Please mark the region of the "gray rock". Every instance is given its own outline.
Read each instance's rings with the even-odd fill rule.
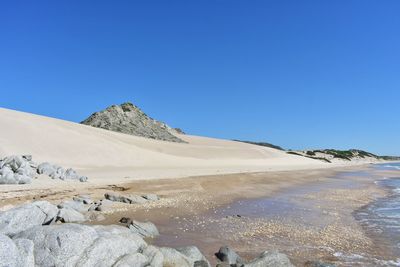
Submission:
[[[68,207],[66,207],[60,209],[58,214],[57,217],[57,221],[61,221],[63,223],[71,223],[76,222],[76,223],[85,221],[85,216],[79,212],[75,210]]]
[[[87,211],[88,209],[89,208],[82,203],[84,202],[81,202],[73,200],[68,200],[63,202],[56,206],[61,209],[62,208],[69,208],[77,211],[82,213]]]
[[[143,239],[138,235],[131,232],[128,228],[119,226],[90,226],[70,223],[70,224],[39,226],[33,227],[14,236],[14,239],[26,239],[31,240],[34,244],[34,254],[36,266],[79,266],[83,267],[112,266],[121,260],[124,256],[140,253],[146,249],[147,245]],[[133,258],[127,257],[129,259]]]
[[[33,155],[22,155],[22,158],[29,162],[31,162],[33,157],[31,156]]]
[[[188,247],[183,247],[175,249],[193,261],[194,264],[200,266],[204,266],[211,267],[211,266],[207,260],[197,247],[193,246],[186,246]]]
[[[76,180],[81,182],[85,182],[89,179],[85,176],[82,176],[77,173],[74,169],[70,168],[69,167],[66,171],[64,168],[57,165],[51,164],[47,162],[38,165],[37,169],[37,173],[40,174],[44,174],[49,176],[53,179],[68,180]]]
[[[305,266],[308,267],[336,267],[336,265],[331,263],[326,263],[319,261],[309,261],[307,262],[306,262]]]
[[[40,174],[44,174],[49,176],[56,172],[56,170],[58,167],[47,162],[45,162],[40,164],[39,164],[37,168],[37,173]]]
[[[208,261],[202,260],[198,261],[194,262],[194,263],[193,267],[209,267],[211,266]]]
[[[110,192],[105,194],[105,198],[111,201],[126,203],[131,204],[141,204],[147,202],[148,200],[140,196],[134,195],[130,195],[126,196],[113,193]]]
[[[106,219],[105,216],[100,213],[99,213],[95,211],[89,211],[84,214],[86,222],[87,221],[104,221]]]
[[[144,255],[148,258],[150,266],[155,267],[163,267],[164,256],[163,255],[159,249],[154,246],[148,245],[143,251],[143,255]]]
[[[131,234],[111,234],[99,233],[100,237],[94,241],[94,242],[90,247],[86,249],[77,263],[77,266],[83,266],[81,267],[92,266],[103,266],[105,267],[112,266],[122,257],[128,254],[135,254],[140,251],[144,247],[140,244],[143,242],[137,235]]]
[[[227,246],[224,246],[219,249],[219,250],[215,255],[220,261],[225,262],[229,264],[241,264],[245,262],[240,258],[240,257],[234,250]]]
[[[14,241],[6,235],[0,234],[0,266],[9,267],[34,267],[33,248],[33,242],[29,240],[23,239],[18,239]]]
[[[134,253],[136,254],[129,254],[122,257],[117,263],[112,266],[115,267],[142,267],[149,266],[149,262],[147,258],[147,257],[142,254],[138,253]]]
[[[146,195],[142,195],[142,199],[143,198],[150,201],[156,201],[160,199],[158,195],[154,194],[144,194]]]
[[[120,223],[125,224],[131,224],[132,223],[132,219],[131,219],[127,217],[122,217],[119,221]]]
[[[125,104],[111,106],[104,110],[93,114],[80,123],[117,132],[154,139],[175,142],[185,142],[173,134],[173,129],[164,123],[155,120],[149,117],[137,107],[130,103],[123,103]]]
[[[140,235],[143,237],[154,237],[159,235],[159,232],[157,228],[153,223],[149,222],[140,222],[133,220],[128,226],[128,227],[131,231]]]
[[[30,161],[28,156],[11,156],[3,158],[0,162],[0,184],[24,184],[31,183],[32,179],[36,177],[36,170],[30,165],[35,165]]]
[[[22,262],[22,266],[34,266],[34,244],[31,240],[25,239],[15,239],[14,242],[16,245],[18,249],[20,254],[20,258]]]
[[[73,199],[74,201],[81,202],[86,205],[91,204],[94,202],[92,201],[90,196],[86,195],[77,195],[79,196],[74,196]]]
[[[49,266],[75,266],[80,259],[85,250],[91,246],[99,236],[95,229],[89,226],[74,224],[64,224],[60,225],[36,226],[19,233],[13,238],[22,238],[32,240],[34,244],[34,249],[35,265],[44,267]]]
[[[102,200],[94,202],[88,209],[88,211],[106,211],[112,209],[113,203],[114,202],[107,199],[102,199]]]
[[[80,182],[87,182],[88,181],[88,177],[86,176],[80,176],[79,179]]]
[[[46,201],[39,201],[20,206],[0,213],[0,233],[12,236],[20,232],[35,226],[40,225],[47,224],[54,220],[58,213],[58,208]]]
[[[162,247],[158,250],[163,254],[164,261],[163,259],[163,266],[174,267],[192,267],[194,264],[193,260],[189,258],[175,249],[166,247]]]
[[[260,256],[249,263],[248,263],[243,266],[248,267],[295,267],[291,263],[288,257],[284,254],[276,252],[272,252],[264,251]]]

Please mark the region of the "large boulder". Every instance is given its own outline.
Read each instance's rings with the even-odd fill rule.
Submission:
[[[34,267],[34,254],[33,256],[34,247],[33,242],[29,240],[25,239],[19,239],[13,240],[6,235],[0,234],[0,266],[9,267]]]
[[[80,266],[82,267],[113,266],[125,258],[119,265],[122,266],[134,257],[135,254],[142,253],[146,249],[147,245],[142,238],[125,227],[117,226],[92,226],[76,224],[66,224],[39,226],[33,227],[14,236],[14,240],[19,239],[26,239],[31,240],[34,244],[34,249],[35,265],[44,267],[51,266]],[[135,256],[147,261],[147,256],[143,255],[143,257]]]
[[[63,224],[61,225],[57,225],[39,226],[33,227],[16,235],[14,238],[22,238],[32,240],[34,244],[35,265],[44,267],[49,266],[75,266],[78,261],[81,257],[81,254],[98,238],[98,234],[93,228],[84,225],[70,224]]]
[[[146,245],[141,238],[134,234],[117,234],[102,232],[104,233],[99,233],[100,237],[96,239],[94,243],[90,247],[86,249],[84,253],[77,263],[77,266],[114,266],[114,263],[118,262],[121,258],[127,255],[135,254],[143,249]],[[148,262],[144,255],[142,258],[145,258],[144,262]]]
[[[5,211],[0,213],[0,233],[7,235],[12,236],[20,232],[35,226],[47,224],[54,220],[58,213],[58,208],[46,201],[39,201],[27,204]]]

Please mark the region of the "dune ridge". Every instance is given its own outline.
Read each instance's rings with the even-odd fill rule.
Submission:
[[[80,169],[93,183],[97,179],[107,178],[111,182],[116,182],[121,179],[130,179],[175,178],[188,176],[248,172],[322,168],[334,166],[315,160],[288,154],[284,151],[271,148],[233,141],[205,137],[185,135],[178,135],[178,137],[188,143],[176,143],[144,138],[110,131],[76,123],[62,120],[8,109],[0,108],[0,124],[2,128],[0,135],[0,157],[19,154],[31,154],[35,160],[42,162],[48,161],[65,166]]]

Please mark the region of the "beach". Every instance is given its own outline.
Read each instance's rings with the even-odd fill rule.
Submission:
[[[33,191],[31,196],[19,190],[13,194],[21,193],[19,197],[6,198],[11,192],[3,193],[1,206],[5,207],[38,199],[57,203],[79,194],[89,195],[93,199],[100,199],[108,192],[115,192],[126,195],[133,194],[154,193],[160,196],[160,201],[136,205],[121,203],[116,203],[111,210],[101,212],[105,219],[91,224],[117,224],[122,217],[129,217],[141,221],[150,221],[156,224],[160,232],[160,236],[149,241],[155,245],[176,247],[196,245],[213,264],[217,261],[213,255],[223,245],[231,246],[246,259],[251,259],[263,250],[278,250],[284,252],[296,266],[302,266],[308,261],[332,262],[340,266],[392,266],[385,263],[397,260],[382,242],[372,236],[354,217],[354,213],[368,204],[387,195],[386,191],[374,182],[384,177],[400,175],[397,170],[378,170],[370,165],[313,170],[246,173],[141,181],[94,187],[77,190],[49,191]]]
[[[56,119],[0,108],[0,123],[5,127],[0,136],[0,156],[28,155],[10,159],[24,162],[20,166],[34,166],[36,176],[29,184],[4,184],[0,186],[0,209],[6,213],[16,207],[40,201],[47,201],[62,210],[66,204],[84,208],[85,218],[80,220],[82,225],[122,225],[120,219],[153,223],[158,229],[159,235],[146,238],[146,242],[155,246],[176,248],[196,245],[213,266],[218,262],[214,255],[221,246],[230,246],[248,262],[264,251],[278,251],[285,254],[295,266],[307,266],[315,262],[332,263],[338,266],[398,266],[398,253],[393,247],[393,240],[371,230],[369,220],[373,214],[363,212],[368,206],[390,196],[390,190],[379,181],[400,176],[399,168],[385,168],[390,163],[379,159],[361,157],[354,161],[349,160],[323,161],[293,154],[273,148],[233,141],[179,134],[184,143],[174,143],[123,134]],[[68,179],[64,176],[50,178],[46,173],[46,168],[61,166],[68,169],[75,179]],[[71,203],[77,196],[83,196],[94,203],[81,207],[77,201]],[[130,201],[132,196],[140,202]],[[149,196],[157,201],[148,201]]]

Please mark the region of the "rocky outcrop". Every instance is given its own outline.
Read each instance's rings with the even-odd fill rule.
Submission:
[[[70,180],[77,180],[81,182],[85,182],[89,179],[85,176],[80,176],[76,171],[71,168],[65,169],[62,167],[45,162],[45,163],[40,164],[37,168],[37,173],[40,174],[44,174],[49,176],[53,179]]]
[[[33,178],[36,176],[35,162],[32,162],[32,157],[28,155],[22,156],[11,156],[3,158],[0,162],[0,184],[24,184],[31,183]]]
[[[80,123],[87,125],[117,132],[159,140],[174,142],[185,142],[174,135],[175,131],[170,127],[164,123],[155,120],[146,115],[146,114],[137,107],[131,103],[123,103],[125,104],[111,106],[102,111],[96,112]]]
[[[79,175],[76,171],[70,168],[69,169],[65,169],[57,165],[54,165],[47,162],[38,165],[32,161],[32,156],[28,155],[18,155],[6,157],[0,160],[0,184],[27,184],[32,182],[32,179],[36,178],[38,174],[44,174],[49,176],[54,179],[69,180],[74,180],[82,182],[85,182],[89,179],[85,176]]]

